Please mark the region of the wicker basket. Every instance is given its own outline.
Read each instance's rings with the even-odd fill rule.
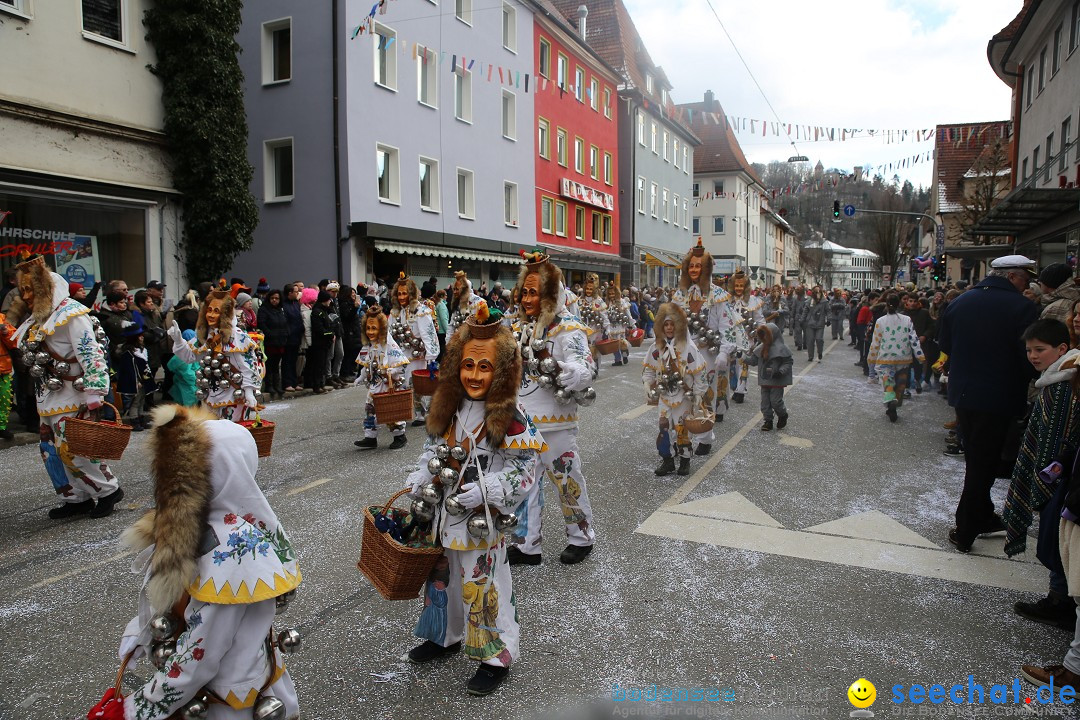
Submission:
[[[412,382],[413,390],[417,395],[424,396],[433,396],[438,385],[439,377],[437,372],[431,373],[427,370],[417,370],[412,372]]]
[[[74,455],[93,459],[116,460],[121,458],[131,437],[132,427],[122,423],[120,411],[111,403],[103,403],[112,408],[117,418],[117,422],[103,421],[94,421],[82,418],[82,412],[66,420],[64,431],[68,447]]]
[[[401,390],[393,390],[382,393],[373,393],[372,398],[378,424],[390,424],[409,421],[413,416],[413,390],[408,388]]]
[[[629,345],[636,348],[642,346],[645,336],[645,332],[639,328],[630,332],[627,338]]]
[[[688,417],[684,419],[683,424],[688,433],[696,435],[707,433],[712,430],[714,424],[714,420],[709,418],[700,418]]]
[[[256,443],[259,458],[268,457],[271,455],[272,445],[275,429],[275,423],[268,421],[246,420],[242,420],[238,423],[247,429],[252,435]]]
[[[606,340],[602,340],[595,343],[595,347],[601,355],[610,355],[616,353],[620,348],[620,341],[616,339],[610,339]]]
[[[421,547],[408,547],[398,542],[388,534],[379,531],[375,525],[374,511],[381,510],[377,505],[365,509],[363,523],[361,552],[357,567],[372,583],[381,595],[388,600],[405,600],[417,597],[443,551],[441,546]],[[393,495],[381,509],[384,514],[390,511],[393,502],[406,493],[407,488]],[[404,515],[404,511],[394,507],[394,512]]]

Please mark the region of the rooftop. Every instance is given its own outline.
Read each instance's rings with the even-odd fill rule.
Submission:
[[[764,189],[764,184],[747,160],[727,120],[722,107],[709,90],[703,102],[679,104],[678,109],[684,112],[689,122],[691,130],[701,139],[702,145],[694,151],[694,174],[734,172],[745,172],[754,182]]]

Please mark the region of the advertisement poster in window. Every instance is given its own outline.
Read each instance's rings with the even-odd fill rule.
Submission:
[[[56,272],[61,275],[70,283],[79,283],[88,288],[92,286],[100,277],[100,270],[97,240],[97,236],[79,235],[73,235],[70,247],[66,247],[55,256]]]

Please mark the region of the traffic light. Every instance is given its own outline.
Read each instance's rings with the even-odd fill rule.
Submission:
[[[833,211],[833,218],[837,220],[840,219],[841,213],[840,205],[839,200],[834,200]]]
[[[941,280],[944,275],[944,264],[943,257],[934,256],[934,261],[932,275],[933,281],[937,282]]]

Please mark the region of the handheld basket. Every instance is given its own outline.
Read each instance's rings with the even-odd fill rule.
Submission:
[[[631,331],[628,335],[627,339],[630,346],[635,347],[640,347],[643,343],[645,336],[644,330],[638,328]]]
[[[374,512],[389,513],[395,500],[407,493],[408,489],[403,489],[391,497],[384,506],[370,506],[365,509],[363,523],[361,552],[357,567],[386,600],[415,599],[418,595],[443,551],[441,546],[411,547],[401,544],[387,533],[380,532],[375,525]],[[393,512],[401,517],[405,516],[405,511],[394,507]]]
[[[412,382],[413,390],[417,395],[424,396],[433,396],[437,387],[439,380],[438,372],[431,373],[427,370],[417,370],[412,372]]]
[[[704,418],[686,417],[683,422],[685,429],[691,434],[703,434],[711,431],[714,425],[714,420],[709,418]]]
[[[64,432],[68,447],[74,455],[93,459],[116,460],[120,459],[131,437],[132,427],[124,424],[121,419],[121,412],[111,403],[103,403],[113,409],[117,419],[115,422],[105,421],[93,421],[81,417],[82,411],[77,415],[66,420]]]
[[[407,388],[402,390],[392,390],[382,393],[373,393],[372,398],[378,424],[390,424],[409,421],[413,415],[413,390]]]
[[[252,435],[255,441],[258,452],[258,457],[262,458],[270,456],[272,451],[272,444],[276,425],[273,421],[256,420],[242,420],[238,423],[247,429]]]
[[[616,339],[600,340],[595,345],[596,348],[601,355],[610,355],[616,353],[620,348],[620,341]]]

